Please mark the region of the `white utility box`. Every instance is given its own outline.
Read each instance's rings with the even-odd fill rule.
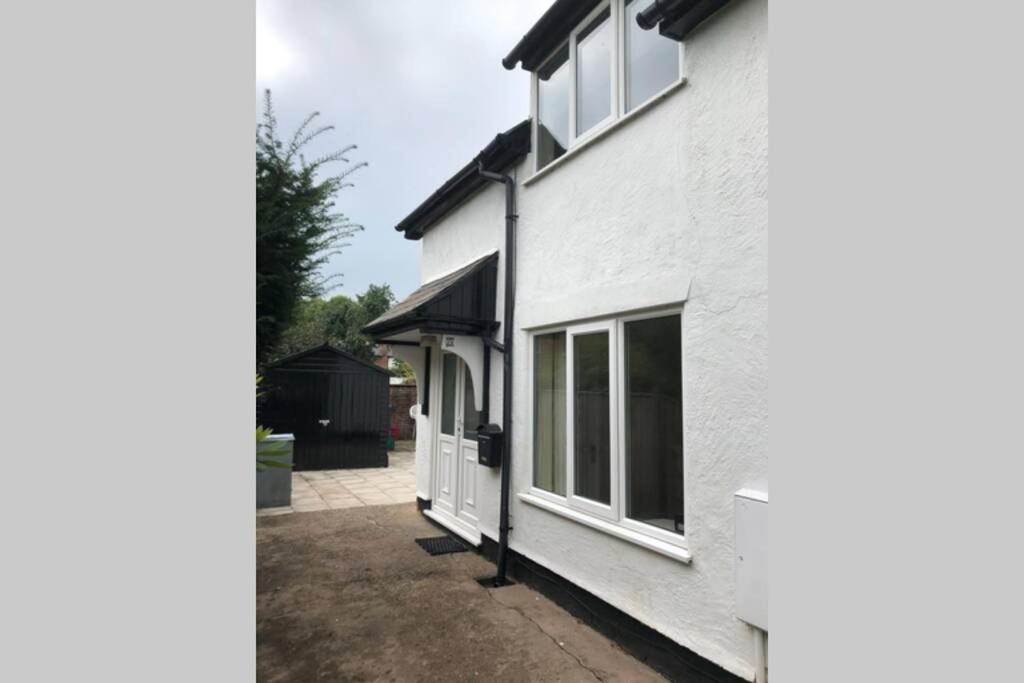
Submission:
[[[768,493],[747,489],[741,489],[735,493],[736,612],[737,618],[768,632],[768,586],[767,563],[768,533]]]

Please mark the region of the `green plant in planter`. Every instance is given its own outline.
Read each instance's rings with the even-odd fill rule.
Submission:
[[[276,459],[288,456],[288,445],[283,442],[268,442],[266,439],[272,434],[272,430],[264,427],[258,426],[256,431],[257,451],[256,463],[258,472],[270,467],[290,468],[292,464]]]
[[[291,468],[292,464],[276,459],[288,456],[288,444],[281,442],[266,441],[272,433],[272,429],[260,426],[256,427],[256,463],[257,471],[263,471],[268,467]],[[257,373],[256,380],[256,395],[257,399],[263,396],[264,392],[259,388],[263,377]]]

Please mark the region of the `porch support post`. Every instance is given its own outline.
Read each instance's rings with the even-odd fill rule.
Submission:
[[[427,383],[426,378],[427,373],[426,358],[426,348],[419,346],[403,346],[392,346],[391,351],[392,355],[402,360],[408,364],[412,370],[417,380],[417,403],[422,405],[424,401],[424,392]]]

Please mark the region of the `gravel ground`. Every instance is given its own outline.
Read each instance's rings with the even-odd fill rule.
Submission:
[[[443,535],[417,512],[414,503],[309,512],[257,518],[257,680],[267,682],[364,681],[662,681],[658,674],[533,590],[521,585],[485,589],[475,579],[494,575],[495,567],[473,551],[432,557],[413,542],[415,538]]]

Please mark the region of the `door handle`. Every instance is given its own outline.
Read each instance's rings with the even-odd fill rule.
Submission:
[[[325,427],[330,423],[330,419],[320,419],[318,421],[320,425]]]

